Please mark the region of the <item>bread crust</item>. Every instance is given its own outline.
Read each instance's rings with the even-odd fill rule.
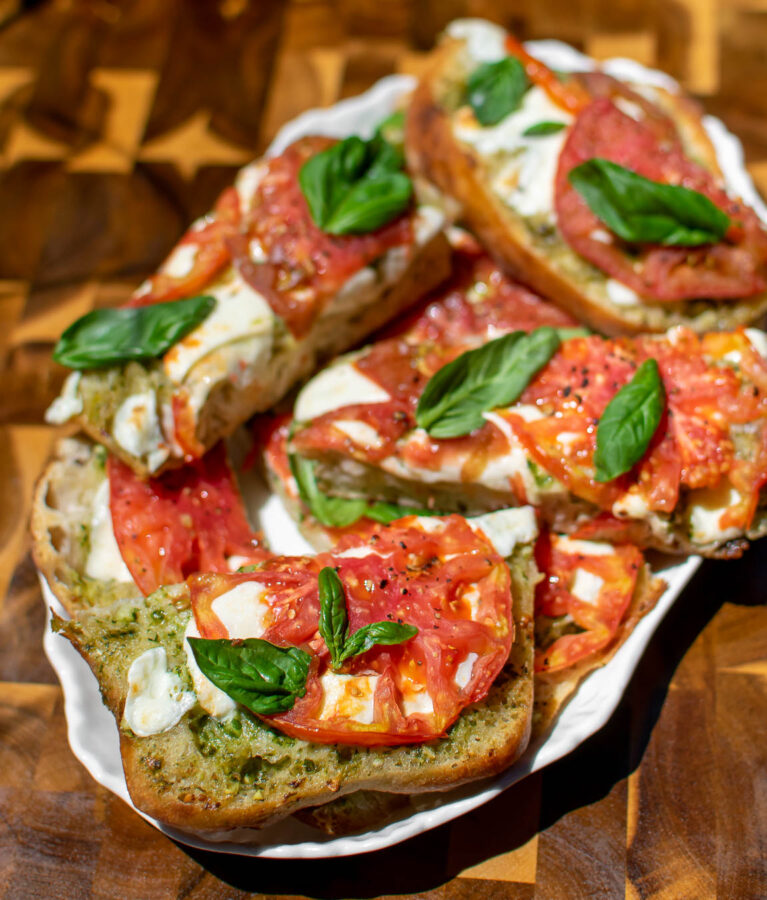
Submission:
[[[608,335],[634,334],[642,332],[662,332],[675,325],[685,325],[698,332],[730,329],[755,322],[767,313],[767,292],[740,301],[688,301],[661,304],[643,303],[628,307],[617,306],[606,295],[604,285],[608,277],[566,247],[566,265],[557,265],[543,247],[536,245],[523,219],[501,201],[491,189],[487,169],[479,155],[454,136],[444,98],[455,88],[456,72],[461,70],[465,42],[448,37],[434,52],[433,60],[415,90],[408,110],[406,128],[406,148],[410,167],[458,201],[462,207],[464,220],[498,261],[511,275],[550,299],[591,328]],[[716,158],[714,149],[691,105],[667,93],[665,101],[666,111],[674,116],[689,141],[694,143],[699,159],[710,166]],[[568,275],[566,268],[575,266],[584,273],[579,281]]]

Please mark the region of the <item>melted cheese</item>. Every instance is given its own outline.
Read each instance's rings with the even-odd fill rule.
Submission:
[[[754,328],[745,328],[745,334],[754,348],[763,358],[767,359],[767,334],[762,330]]]
[[[469,652],[466,657],[455,670],[454,682],[458,688],[463,689],[467,686],[471,679],[474,665],[478,658],[477,653]]]
[[[124,583],[133,583],[132,577],[120,553],[114,532],[110,506],[110,486],[108,478],[105,478],[93,495],[89,537],[90,550],[85,565],[85,574],[92,578],[103,581],[115,580]]]
[[[470,612],[470,618],[475,621],[477,621],[481,597],[479,589],[476,584],[472,584],[461,593],[461,600],[469,604]]]
[[[267,587],[255,581],[246,581],[214,599],[211,605],[212,610],[226,630],[230,639],[258,638],[266,631],[265,620],[271,608],[267,598]]]
[[[199,244],[190,242],[177,245],[163,264],[160,269],[161,272],[174,278],[183,278],[190,274],[194,267],[200,247]]]
[[[49,424],[62,424],[83,412],[83,401],[78,391],[81,378],[81,372],[72,372],[65,380],[60,395],[53,402],[45,413],[45,421]]]
[[[377,449],[381,447],[383,443],[381,436],[373,427],[366,423],[354,420],[338,420],[333,422],[333,426],[344,433],[356,444],[363,448]]]
[[[258,160],[240,169],[235,180],[235,188],[240,199],[240,203],[243,211],[248,212],[251,207],[253,198],[258,187],[267,173],[268,169],[267,164],[262,161]]]
[[[603,578],[593,573],[581,568],[575,569],[573,580],[569,591],[577,598],[583,602],[592,605],[596,604],[600,593],[605,583]]]
[[[175,725],[187,711],[195,705],[197,696],[192,692],[183,690],[182,684],[178,676],[168,670],[165,647],[155,647],[146,651],[133,661],[128,672],[128,688],[124,711],[124,721],[134,734],[143,737],[167,731]]]
[[[724,479],[721,484],[715,487],[695,491],[693,495],[695,502],[689,505],[689,527],[691,539],[697,543],[704,544],[729,540],[740,535],[741,531],[738,527],[723,528],[721,524],[722,515],[729,509],[742,502],[742,495]]]
[[[155,471],[168,457],[169,451],[165,443],[157,413],[157,401],[154,391],[149,390],[130,396],[123,401],[114,416],[112,430],[115,441],[128,453],[138,458],[146,457],[148,470]]]
[[[468,54],[475,62],[493,62],[502,59],[508,55],[505,46],[506,33],[503,28],[485,20],[477,18],[466,18],[452,21],[447,27],[446,31],[449,36],[456,39],[465,41]]]
[[[199,668],[187,638],[199,638],[200,636],[195,620],[191,617],[184,634],[184,649],[186,654],[187,664],[199,703],[208,714],[218,719],[227,718],[233,714],[237,705],[235,701],[211,682]]]
[[[329,367],[321,372],[304,387],[297,397],[294,412],[297,421],[307,422],[326,413],[349,405],[382,403],[391,400],[390,395],[376,383],[362,374],[352,363],[347,361]]]
[[[324,720],[339,716],[364,724],[371,724],[374,720],[374,697],[379,675],[350,675],[327,672],[319,678],[324,696],[319,718]]]
[[[262,358],[266,362],[271,355],[274,331],[274,314],[266,300],[232,270],[227,278],[206,289],[205,293],[215,297],[216,305],[210,315],[196,328],[170,349],[163,358],[163,366],[168,377],[176,384],[182,384],[196,364],[213,352],[231,343],[257,338],[246,357],[242,345],[237,346],[236,357],[237,363],[252,366]],[[221,377],[226,377],[231,367],[226,359],[221,366]]]
[[[429,693],[424,688],[418,691],[409,689],[410,684],[403,688],[399,705],[404,716],[410,716],[415,714],[426,715],[432,715],[434,712],[434,707],[433,700]]]
[[[615,551],[613,545],[605,542],[590,541],[570,538],[562,536],[552,536],[552,539],[557,549],[564,553],[575,555],[588,556],[611,556]]]
[[[605,283],[605,288],[609,299],[615,304],[622,307],[635,306],[642,302],[638,294],[625,285],[613,278],[608,278]]]
[[[524,95],[520,107],[495,125],[482,127],[476,120],[471,110],[465,106],[457,113],[454,126],[456,137],[461,141],[472,146],[481,157],[492,157],[502,153],[503,163],[494,179],[492,186],[499,198],[522,216],[544,215],[554,220],[554,183],[559,157],[567,135],[566,129],[548,135],[524,136],[525,130],[543,121],[556,121],[568,125],[572,120],[572,116],[551,100],[543,89],[533,85]]]
[[[504,509],[471,518],[467,521],[474,531],[482,533],[491,543],[499,555],[505,558],[510,556],[516,545],[532,543],[537,537],[538,531],[534,508],[529,506],[509,509]]]

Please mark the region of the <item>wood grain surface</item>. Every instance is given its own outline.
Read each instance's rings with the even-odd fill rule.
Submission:
[[[473,0],[251,0],[55,0],[0,3],[0,358],[3,378],[0,398],[0,740],[0,896],[10,898],[108,898],[375,897],[389,894],[435,898],[758,898],[767,896],[767,547],[763,541],[738,562],[705,564],[661,626],[612,721],[577,751],[464,818],[386,851],[344,860],[284,862],[235,858],[186,849],[171,842],[94,782],[69,751],[61,691],[41,649],[44,609],[30,555],[26,526],[32,485],[50,449],[53,433],[40,422],[65,373],[50,361],[51,345],[65,325],[90,308],[118,303],[159,263],[190,220],[204,211],[241,164],[261,151],[281,124],[302,110],[357,93],[393,70],[417,73],[440,28],[455,15],[485,15],[516,29],[522,37],[560,37],[599,57],[626,55],[669,70],[743,138],[750,170],[763,191],[767,186],[767,4],[764,0]]]

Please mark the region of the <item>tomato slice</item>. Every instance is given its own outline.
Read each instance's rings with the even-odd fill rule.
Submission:
[[[552,101],[571,113],[576,113],[585,107],[590,101],[590,95],[578,82],[572,79],[561,81],[554,72],[530,54],[514,36],[508,35],[506,39],[505,46],[508,53],[516,58],[523,64],[526,74],[532,83],[542,88],[548,95]]]
[[[759,293],[767,288],[767,234],[755,213],[739,201],[732,200],[718,184],[711,173],[685,156],[678,139],[659,130],[657,120],[644,118],[638,121],[621,111],[609,97],[600,97],[582,110],[570,130],[560,156],[555,187],[555,203],[558,225],[566,241],[580,255],[648,300],[664,302],[704,298],[723,300],[738,299]],[[568,180],[568,173],[581,163],[596,157],[605,158],[656,182],[683,186],[703,194],[731,217],[732,225],[724,240],[716,244],[696,247],[667,247],[648,244],[629,247],[616,237],[607,243],[604,239],[605,227]]]
[[[508,658],[514,633],[509,569],[483,534],[475,532],[461,516],[424,520],[410,516],[388,526],[370,524],[342,537],[332,552],[313,557],[273,558],[248,575],[193,576],[189,581],[196,624],[202,637],[260,637],[279,645],[300,645],[314,656],[306,693],[287,713],[264,717],[271,725],[292,736],[316,742],[388,745],[426,741],[443,735],[465,706],[484,698]],[[376,647],[346,662],[338,674],[330,669],[329,654],[318,632],[319,603],[317,575],[324,566],[334,566],[344,586],[351,634],[372,621],[399,621],[417,626],[418,635],[401,645]],[[238,617],[229,619],[228,602],[220,599],[245,583],[253,587],[238,590]],[[250,627],[240,628],[237,621],[250,621]]]
[[[240,565],[259,562],[268,554],[260,545],[259,538],[251,529],[226,456],[225,446],[221,442],[200,460],[144,482],[126,465],[113,456],[109,458],[110,503],[115,537],[122,556],[135,582],[145,596],[162,586],[181,582],[196,571],[228,572],[230,557],[242,557]]]
[[[536,625],[535,671],[542,674],[562,671],[606,649],[613,641],[633,597],[638,574],[643,562],[642,554],[636,547],[626,544],[620,546],[544,534],[536,546],[536,557],[545,577],[537,586],[535,603]]]
[[[395,246],[411,247],[413,242],[412,216],[406,213],[370,234],[338,236],[324,233],[314,224],[298,180],[299,169],[311,157],[337,143],[333,138],[313,136],[300,139],[280,155],[269,160],[252,202],[244,233],[230,238],[229,245],[235,265],[244,279],[262,294],[296,337],[304,335],[325,304],[350,277]],[[259,249],[254,259],[254,247]]]
[[[208,221],[191,227],[182,238],[169,258],[179,251],[192,258],[188,270],[184,275],[176,275],[162,269],[148,279],[146,288],[141,287],[125,305],[129,307],[144,306],[160,302],[166,302],[193,296],[200,293],[230,261],[230,254],[227,243],[228,239],[237,233],[241,216],[239,196],[234,187],[229,187],[222,192]]]

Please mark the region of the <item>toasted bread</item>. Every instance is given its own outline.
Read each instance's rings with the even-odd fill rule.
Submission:
[[[767,292],[736,301],[693,300],[661,303],[640,302],[618,303],[608,294],[608,276],[572,250],[553,223],[522,215],[502,200],[492,185],[504,163],[503,152],[486,157],[457,137],[453,119],[465,100],[467,75],[474,65],[465,39],[449,36],[439,45],[408,106],[406,147],[410,166],[459,202],[463,209],[463,220],[509,272],[597,331],[610,335],[663,331],[681,323],[699,332],[730,328],[758,321],[767,311]],[[687,153],[718,175],[720,162],[697,109],[688,99],[661,88],[653,88],[653,101],[675,120]]]
[[[184,586],[161,590],[139,603],[118,603],[109,609],[82,610],[69,623],[57,619],[54,626],[77,647],[98,678],[104,700],[121,725],[121,752],[129,791],[136,807],[165,823],[198,831],[260,827],[307,806],[316,805],[361,789],[406,793],[438,791],[503,771],[522,753],[528,741],[532,709],[533,591],[538,574],[529,545],[516,548],[510,562],[514,600],[515,638],[510,658],[485,699],[466,708],[444,738],[418,745],[375,748],[307,743],[280,734],[241,708],[234,719],[216,720],[195,705],[169,731],[139,738],[124,725],[123,714],[127,690],[127,672],[132,661],[149,648],[164,647],[169,670],[176,672],[186,688],[192,687],[183,646],[184,632],[190,616],[188,595]]]

